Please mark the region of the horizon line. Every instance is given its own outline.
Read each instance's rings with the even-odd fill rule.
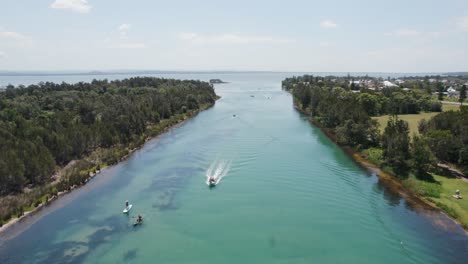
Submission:
[[[401,74],[456,74],[467,75],[468,71],[445,71],[411,72],[385,71],[285,71],[263,70],[153,70],[143,69],[139,70],[123,69],[107,69],[105,70],[0,70],[0,76],[21,76],[60,75],[107,75],[130,74],[145,74],[143,73],[152,74],[195,73],[299,73],[303,74],[312,73],[339,73],[343,74],[360,73],[369,73],[373,74],[378,73]]]

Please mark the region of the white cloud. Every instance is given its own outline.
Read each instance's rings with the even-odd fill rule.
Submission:
[[[0,31],[0,38],[10,39],[17,40],[23,40],[28,39],[27,37],[19,33],[10,31]]]
[[[464,31],[468,31],[468,16],[464,16],[466,17],[461,17],[457,19],[456,24],[459,29]]]
[[[17,32],[9,31],[0,31],[0,40],[2,40],[0,43],[3,44],[8,44],[16,46],[18,45],[23,47],[32,44],[32,38],[21,34]]]
[[[50,6],[51,8],[56,9],[61,9],[68,10],[80,13],[89,13],[92,7],[93,6],[89,5],[87,0],[55,0]]]
[[[409,29],[401,29],[390,32],[384,33],[385,36],[389,36],[406,37],[412,37],[421,35],[421,32],[415,30]]]
[[[404,37],[438,37],[442,34],[441,33],[436,31],[428,32],[423,32],[412,29],[406,29],[401,29],[390,32],[384,33],[385,36]]]
[[[118,28],[119,32],[120,32],[120,36],[122,39],[126,39],[127,38],[127,34],[128,32],[131,28],[132,27],[131,24],[129,24],[123,23],[125,24],[121,24]]]
[[[0,58],[5,58],[6,57],[6,53],[1,51],[0,52]]]
[[[120,43],[114,44],[109,46],[109,48],[116,49],[142,49],[147,47],[147,45],[145,43],[141,42],[127,42],[125,43]]]
[[[281,38],[269,36],[250,36],[228,33],[207,35],[194,33],[181,33],[177,36],[182,40],[195,44],[252,44],[257,43],[270,44],[287,43],[294,42],[294,40],[285,38]]]
[[[415,30],[409,29],[399,29],[401,30],[397,30],[393,33],[396,35],[399,36],[417,36],[421,34],[421,32]]]
[[[327,41],[321,41],[320,43],[319,41],[319,46],[325,48],[326,48],[330,47],[334,44]]]
[[[427,35],[431,37],[437,37],[441,36],[441,32],[437,32],[436,31],[432,32],[428,32]]]
[[[323,28],[336,28],[338,26],[334,21],[330,20],[324,20],[320,22],[320,26]]]
[[[127,31],[131,29],[131,24],[129,24],[123,23],[125,24],[121,24],[118,29],[120,30],[118,31]]]

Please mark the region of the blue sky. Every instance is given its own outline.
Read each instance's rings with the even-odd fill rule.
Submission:
[[[296,0],[282,1],[268,0],[205,1],[105,0],[0,0],[0,70],[102,70],[125,69],[170,70],[270,70],[274,71],[419,72],[468,71],[468,0],[435,1],[431,0],[405,0],[308,1]]]

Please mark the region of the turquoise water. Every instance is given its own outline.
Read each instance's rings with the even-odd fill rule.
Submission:
[[[399,196],[388,191],[374,175],[361,169],[292,107],[292,97],[281,89],[280,81],[289,74],[228,74],[198,75],[194,74],[169,77],[204,79],[220,78],[231,83],[216,85],[216,92],[223,97],[211,108],[171,131],[149,142],[126,161],[105,171],[85,186],[60,199],[34,216],[0,235],[0,263],[466,263],[468,255],[468,238],[461,228],[439,212],[413,208]],[[218,186],[210,189],[206,184],[207,174],[221,178]],[[129,216],[122,215],[123,203],[127,199],[134,205]],[[143,215],[144,223],[137,227],[131,226],[137,213]]]

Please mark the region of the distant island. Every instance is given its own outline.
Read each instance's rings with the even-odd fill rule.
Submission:
[[[212,84],[213,84],[228,83],[226,82],[225,82],[220,79],[211,79],[208,81]]]

